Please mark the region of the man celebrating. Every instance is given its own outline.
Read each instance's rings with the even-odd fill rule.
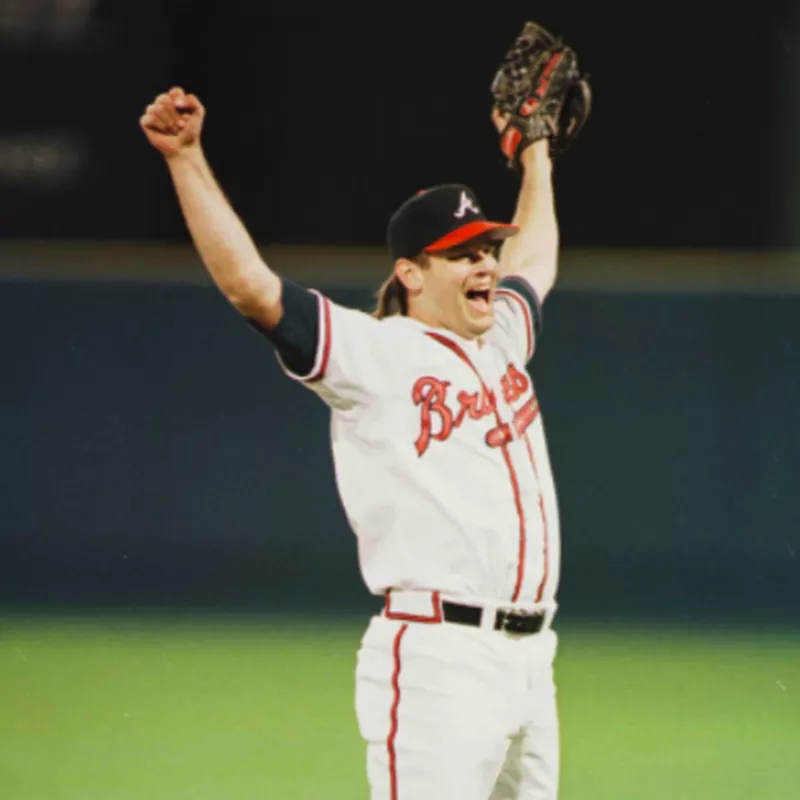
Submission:
[[[367,769],[373,800],[479,800],[509,798],[552,800],[558,795],[559,739],[553,668],[557,639],[553,626],[560,559],[558,506],[538,402],[527,369],[540,331],[542,305],[556,280],[559,237],[552,191],[551,152],[561,152],[578,133],[589,111],[589,86],[577,76],[575,54],[530,22],[505,58],[492,87],[494,104],[491,115],[510,165],[522,175],[513,223],[487,221],[471,188],[458,184],[432,187],[406,200],[389,220],[387,236],[393,270],[380,291],[377,310],[371,315],[341,306],[280,276],[267,266],[215,180],[199,142],[206,112],[197,97],[176,87],[154,99],[139,122],[150,143],[164,156],[195,246],[220,291],[248,321],[271,341],[285,374],[316,392],[331,410],[332,444],[337,484],[347,518],[357,538],[360,569],[369,591],[385,597],[385,608],[369,622],[356,659],[356,713],[367,748]]]

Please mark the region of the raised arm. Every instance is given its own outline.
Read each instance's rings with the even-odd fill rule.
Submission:
[[[491,86],[493,102],[491,118],[500,136],[500,146],[510,165],[521,173],[521,184],[513,222],[521,229],[518,235],[504,242],[500,265],[502,274],[519,276],[531,284],[541,304],[555,284],[558,268],[559,233],[553,194],[551,156],[556,156],[568,149],[585,125],[591,110],[592,93],[587,78],[581,77],[576,52],[536,22],[528,21],[503,58]]]
[[[549,139],[542,138],[525,148],[520,154],[521,181],[515,212],[512,223],[519,227],[519,233],[505,242],[502,249],[500,264],[500,271],[503,276],[519,276],[525,279],[534,289],[540,302],[544,301],[554,285],[557,277],[559,236],[552,181],[552,165]],[[491,118],[500,132],[506,127],[506,119],[494,111]]]
[[[504,243],[499,269],[503,275],[517,275],[526,279],[535,290],[539,299],[542,303],[556,282],[558,266],[559,233],[555,208],[552,183],[552,165],[549,154],[549,142],[541,139],[525,150],[521,157],[523,171],[516,209],[512,222],[520,228],[519,233]]]
[[[219,289],[238,311],[274,345],[281,367],[293,378],[309,387],[333,408],[349,408],[388,391],[396,391],[398,340],[394,330],[362,311],[339,306],[317,291],[311,291],[268,269],[246,229],[221,190],[205,158],[200,141],[205,111],[198,98],[177,87],[157,97],[141,117],[140,124],[151,145],[165,157],[189,231],[201,258]]]
[[[200,257],[220,290],[239,312],[259,328],[271,331],[282,317],[282,281],[263,261],[252,239],[220,188],[205,157],[200,140],[206,110],[196,96],[174,86],[168,93],[158,95],[140,118],[140,125],[151,145],[164,156],[189,230]]]

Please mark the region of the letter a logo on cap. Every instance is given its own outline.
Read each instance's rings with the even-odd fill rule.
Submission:
[[[479,210],[468,196],[466,191],[462,191],[460,197],[460,204],[458,209],[454,213],[454,217],[461,219],[465,217],[467,210],[470,210],[473,214],[478,214]]]

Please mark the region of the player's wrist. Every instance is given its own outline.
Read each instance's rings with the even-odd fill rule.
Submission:
[[[521,168],[523,175],[523,179],[535,177],[539,178],[543,177],[545,178],[549,177],[552,171],[552,161],[550,153],[549,139],[543,138],[526,147],[521,153],[519,159]]]
[[[202,149],[199,140],[188,144],[184,144],[172,151],[164,153],[164,157],[168,162],[185,161],[190,161],[202,157]]]
[[[520,155],[520,162],[523,167],[532,166],[549,165],[551,160],[549,139],[545,137],[536,141],[524,148]]]

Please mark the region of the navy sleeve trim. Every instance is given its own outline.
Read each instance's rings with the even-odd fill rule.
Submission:
[[[499,287],[510,289],[515,291],[525,299],[531,310],[533,317],[534,332],[538,335],[541,331],[543,320],[542,304],[538,297],[535,290],[527,280],[520,276],[509,276],[503,278],[499,283]]]
[[[320,310],[321,296],[298,285],[286,278],[282,278],[282,316],[277,326],[270,330],[258,329],[275,347],[281,360],[287,369],[298,376],[306,376],[306,380],[323,377],[314,375],[320,341]]]
[[[524,315],[527,331],[527,345],[526,352],[528,361],[532,358],[536,339],[541,331],[543,322],[542,313],[542,305],[534,289],[525,278],[518,276],[510,276],[503,278],[499,283],[495,294],[503,297],[507,297],[518,303]]]

